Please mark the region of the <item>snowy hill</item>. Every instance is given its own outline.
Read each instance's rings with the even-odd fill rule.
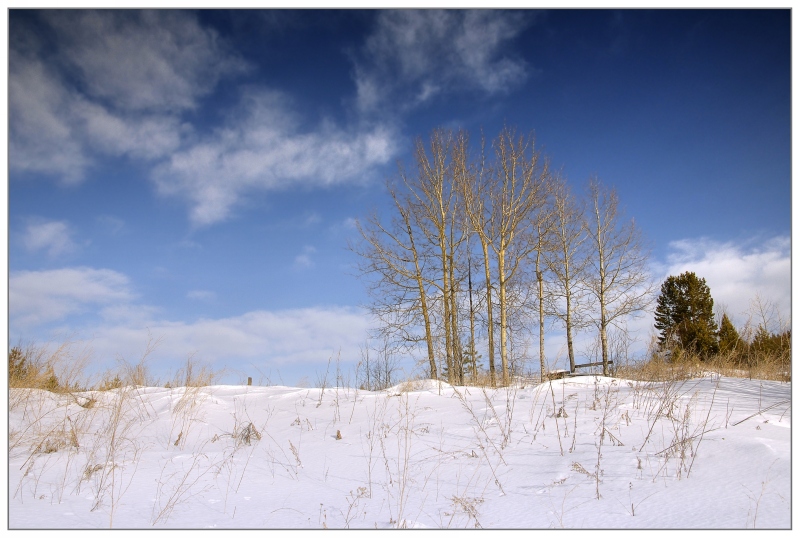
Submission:
[[[591,376],[495,390],[425,381],[376,392],[349,389],[234,386],[168,389],[139,387],[66,395],[14,388],[10,393],[8,503],[10,528],[392,528],[791,528],[791,384],[714,376],[662,383],[647,383]]]

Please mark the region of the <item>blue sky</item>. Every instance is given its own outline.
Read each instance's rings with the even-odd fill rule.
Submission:
[[[791,11],[773,10],[328,11],[9,11],[8,90],[9,114],[8,217],[9,343],[72,341],[90,347],[98,364],[112,366],[120,358],[136,361],[150,337],[161,340],[150,365],[157,371],[174,371],[188,355],[228,372],[231,383],[250,375],[288,384],[315,381],[332,355],[352,367],[371,323],[360,306],[368,299],[347,243],[358,238],[353,220],[388,210],[384,181],[397,173],[397,162],[411,165],[411,144],[437,127],[462,128],[494,138],[504,123],[535,134],[539,147],[578,191],[593,174],[617,190],[627,215],[634,218],[652,247],[651,266],[655,281],[689,269],[706,278],[715,300],[741,324],[755,294],[773,303],[784,321],[790,316],[791,166]],[[548,357],[565,356],[557,334],[548,343]],[[644,341],[652,320],[636,322]]]

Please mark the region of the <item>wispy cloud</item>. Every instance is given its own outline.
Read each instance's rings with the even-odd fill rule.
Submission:
[[[466,89],[492,94],[504,93],[514,89],[528,76],[529,68],[523,59],[508,52],[506,45],[519,35],[531,22],[531,14],[523,12],[508,12],[489,10],[387,10],[379,13],[375,28],[354,60],[358,107],[363,112],[378,112],[389,102],[394,110],[399,105],[406,108],[430,101],[435,97]]]
[[[187,298],[193,300],[204,301],[208,301],[212,300],[216,298],[216,294],[212,291],[204,290],[190,290],[187,294]]]
[[[64,221],[58,221],[34,219],[28,223],[22,237],[23,243],[26,249],[32,252],[41,251],[45,251],[51,258],[55,258],[61,255],[73,252],[77,247],[72,238],[73,234],[68,223]]]
[[[125,221],[117,217],[110,215],[99,215],[95,220],[105,233],[113,236],[121,232],[125,227]]]
[[[307,213],[304,217],[302,226],[306,228],[313,226],[321,222],[322,220],[321,216],[316,212],[310,212],[312,213]]]
[[[295,257],[294,262],[294,266],[298,268],[308,268],[313,266],[314,264],[312,259],[312,255],[316,252],[316,248],[307,244],[303,249],[303,252]]]
[[[117,108],[130,110],[175,111],[195,108],[199,98],[209,93],[223,76],[244,71],[247,65],[228,49],[214,30],[202,26],[192,12],[173,10],[77,10],[72,11],[48,11],[43,13],[43,18],[54,32],[59,42],[59,54],[80,77],[87,94],[95,99],[109,101]]]
[[[373,168],[387,163],[397,151],[393,128],[383,124],[357,121],[345,126],[326,119],[310,123],[296,112],[302,108],[283,93],[264,87],[244,87],[240,103],[231,110],[222,110],[222,125],[209,133],[188,121],[222,79],[247,73],[250,68],[213,29],[204,27],[193,12],[164,10],[79,10],[41,12],[34,22],[21,18],[11,27],[9,73],[10,169],[51,175],[70,185],[82,182],[98,159],[105,156],[130,158],[149,166],[158,193],[183,199],[188,203],[191,223],[201,227],[225,220],[248,193],[296,188],[316,188],[348,182],[368,181]]]
[[[56,176],[66,183],[80,183],[101,156],[126,157],[146,164],[159,194],[181,198],[188,204],[190,221],[198,227],[225,221],[249,193],[301,188],[316,188],[371,180],[378,168],[390,162],[399,149],[393,120],[372,113],[389,103],[398,111],[465,88],[491,95],[517,88],[529,71],[522,58],[511,55],[507,46],[530,23],[529,13],[482,10],[390,10],[377,12],[375,27],[353,58],[360,114],[346,125],[327,119],[315,121],[301,115],[302,106],[286,94],[264,86],[242,87],[240,103],[231,110],[222,110],[220,126],[208,132],[191,123],[192,114],[223,80],[249,72],[250,67],[214,29],[203,26],[193,12],[168,10],[52,10],[35,15],[35,24],[22,17],[11,26],[9,66],[10,169]]]
[[[12,170],[32,171],[57,175],[65,183],[74,183],[82,180],[86,169],[90,163],[69,112],[74,99],[37,58],[21,54],[12,49],[9,53],[9,165]]]
[[[324,187],[349,182],[365,181],[373,167],[387,163],[395,151],[394,133],[388,127],[378,126],[365,129],[344,129],[325,121],[312,131],[303,130],[293,111],[295,107],[288,97],[278,92],[262,90],[247,91],[239,107],[231,116],[226,125],[201,141],[173,154],[169,161],[157,169],[153,177],[160,193],[185,198],[190,205],[190,219],[196,225],[207,225],[225,220],[246,193],[257,191],[277,191],[292,188]]]
[[[81,182],[98,154],[156,160],[177,149],[187,128],[178,113],[196,108],[198,99],[210,92],[221,77],[243,71],[246,67],[243,61],[228,50],[213,30],[202,27],[193,13],[167,10],[149,11],[131,10],[43,11],[38,21],[48,32],[19,20],[11,27],[9,59],[9,162],[12,169],[53,175],[68,183]]]

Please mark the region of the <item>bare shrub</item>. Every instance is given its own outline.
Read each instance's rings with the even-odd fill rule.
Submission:
[[[243,426],[235,429],[233,435],[238,445],[251,445],[252,442],[261,440],[262,436],[252,422],[250,422]]]
[[[132,363],[120,358],[120,365],[122,372],[122,380],[124,385],[131,386],[152,387],[161,385],[160,381],[153,375],[148,364],[151,356],[160,343],[161,338],[154,339],[149,335],[145,349],[137,363]]]
[[[183,367],[177,371],[173,378],[169,383],[172,388],[178,387],[195,388],[213,386],[225,374],[224,370],[219,371],[215,371],[209,366],[204,364],[200,364],[192,353],[187,358]]]

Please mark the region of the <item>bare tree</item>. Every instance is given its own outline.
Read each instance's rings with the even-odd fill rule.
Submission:
[[[535,233],[531,233],[532,216],[546,203],[547,185],[550,179],[549,166],[546,160],[535,147],[533,137],[518,137],[513,130],[505,127],[494,142],[495,158],[493,189],[489,193],[493,214],[490,224],[490,236],[494,239],[491,243],[497,263],[500,323],[500,351],[504,386],[508,384],[508,284],[523,263],[536,248]]]
[[[477,238],[485,276],[485,288],[477,291],[477,302],[485,307],[490,376],[495,385],[495,331],[499,330],[502,383],[508,384],[510,331],[525,331],[524,313],[528,305],[528,270],[525,266],[535,251],[534,267],[537,274],[543,274],[548,220],[545,209],[550,179],[548,164],[535,147],[532,137],[517,136],[513,130],[505,128],[493,143],[493,163],[486,167],[483,146],[477,163],[470,158],[467,133],[436,129],[427,141],[417,140],[414,153],[415,167],[411,174],[400,169],[400,181],[388,188],[396,209],[389,224],[383,224],[375,214],[364,225],[358,224],[363,241],[355,250],[362,256],[361,273],[371,275],[372,311],[381,322],[383,334],[413,346],[425,341],[431,377],[440,372],[436,361],[441,357],[449,382],[463,383],[465,356],[471,361],[473,378],[477,376],[475,341],[476,310],[472,277],[472,237]],[[539,279],[540,360],[544,362],[544,285]],[[495,320],[495,311],[499,312],[499,325]]]
[[[592,274],[588,283],[588,290],[596,301],[597,312],[593,320],[599,331],[604,376],[609,374],[608,364],[609,356],[608,330],[610,325],[623,329],[625,318],[641,312],[651,304],[654,287],[647,271],[648,252],[644,248],[640,232],[633,220],[626,222],[622,221],[616,192],[605,187],[595,177],[589,181],[589,214],[584,226],[592,246],[591,265]]]
[[[362,237],[361,243],[349,247],[363,259],[359,266],[360,273],[369,279],[368,290],[374,301],[368,307],[381,323],[381,331],[383,338],[413,345],[423,340],[426,345],[429,370],[431,378],[436,379],[437,375],[429,301],[428,285],[424,275],[425,256],[421,253],[416,244],[409,200],[398,193],[392,185],[388,183],[387,187],[397,211],[388,225],[384,225],[375,213],[363,224],[357,220],[356,225]],[[421,322],[424,331],[422,336],[417,332]]]
[[[553,197],[553,214],[554,218],[552,238],[553,248],[546,260],[547,265],[554,278],[551,294],[550,306],[548,313],[559,319],[565,326],[570,372],[575,372],[575,356],[573,340],[573,331],[583,326],[579,305],[582,301],[585,290],[581,285],[586,279],[586,269],[589,261],[584,222],[584,208],[577,201],[564,181],[559,181],[555,186]]]
[[[493,248],[495,227],[494,223],[495,215],[491,206],[489,193],[495,190],[496,178],[492,173],[486,173],[484,146],[484,140],[481,141],[480,161],[475,172],[471,174],[467,173],[468,165],[468,159],[465,140],[460,140],[456,147],[453,160],[457,163],[457,168],[464,172],[456,176],[461,180],[459,185],[463,194],[465,213],[472,233],[477,237],[480,247],[480,252],[483,263],[485,281],[484,288],[488,345],[488,359],[491,385],[496,386],[495,344],[494,337],[493,295],[492,269],[490,252]]]
[[[782,318],[775,302],[764,298],[760,293],[756,293],[754,297],[750,300],[750,307],[746,313],[748,318],[745,325],[745,331],[749,340],[755,333],[755,329],[760,328],[769,333],[774,333],[778,334],[788,329],[790,325]]]
[[[385,340],[376,347],[372,348],[368,339],[360,349],[361,359],[357,365],[361,370],[357,380],[360,389],[372,391],[382,390],[392,386],[395,382],[395,375],[399,369],[399,362],[389,342]],[[371,350],[376,352],[376,357],[370,354]]]
[[[442,307],[441,320],[445,343],[445,361],[449,382],[459,381],[461,357],[457,303],[458,285],[456,271],[458,252],[466,237],[464,227],[461,222],[463,205],[453,179],[454,174],[451,157],[453,145],[453,134],[449,131],[438,129],[433,131],[427,148],[421,139],[417,140],[415,150],[417,173],[414,177],[403,174],[403,179],[412,201],[412,215],[432,251],[437,253],[439,276],[430,278],[430,283],[438,289]]]

